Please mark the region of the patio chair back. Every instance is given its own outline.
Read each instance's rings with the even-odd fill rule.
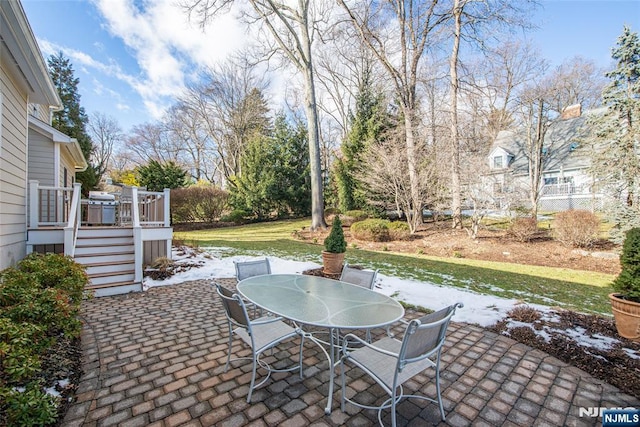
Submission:
[[[399,372],[408,364],[414,362],[425,359],[435,353],[439,353],[445,341],[447,328],[451,318],[454,314],[457,307],[462,307],[462,304],[457,303],[440,310],[409,322],[402,343],[398,358],[397,368]]]
[[[236,277],[238,281],[240,281],[253,276],[271,274],[271,270],[270,265],[268,258],[252,261],[234,262],[236,271]]]
[[[220,285],[216,282],[215,286],[218,294],[221,298],[228,321],[237,326],[244,328],[250,328],[250,320],[244,303],[240,296],[227,288]]]
[[[363,270],[351,267],[345,263],[341,274],[340,281],[346,282],[352,284],[370,289],[373,289],[377,273],[377,270],[374,271],[370,270]]]

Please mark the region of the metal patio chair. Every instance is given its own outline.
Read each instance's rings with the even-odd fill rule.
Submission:
[[[251,348],[252,372],[251,382],[246,402],[250,403],[253,390],[266,383],[272,372],[288,372],[299,369],[302,378],[302,369],[304,337],[300,330],[285,323],[279,317],[267,316],[252,320],[248,316],[245,304],[240,295],[216,283],[216,290],[222,301],[228,322],[229,334],[229,344],[227,360],[225,367],[225,373],[231,362],[232,345],[235,334]],[[284,369],[275,369],[259,358],[265,351],[273,348],[281,343],[298,336],[300,337],[300,350],[298,366]],[[267,376],[257,384],[255,384],[258,365],[267,370]],[[232,360],[249,359],[246,357],[241,357]]]
[[[382,425],[382,409],[391,408],[391,419],[392,427],[396,427],[396,405],[403,398],[418,398],[438,404],[442,421],[446,421],[442,402],[440,384],[440,357],[450,319],[458,308],[464,307],[460,302],[409,322],[402,340],[386,337],[371,344],[352,334],[345,335],[340,362],[342,387],[341,408],[345,410],[345,402],[349,402],[359,407],[378,410],[378,422]],[[362,370],[381,386],[390,397],[379,406],[370,406],[359,403],[346,397],[345,363],[351,363]],[[407,381],[428,368],[435,368],[436,390],[436,398],[404,393],[402,385]],[[363,346],[356,349],[349,345],[354,341]]]
[[[268,257],[263,259],[250,261],[234,261],[234,264],[236,272],[236,278],[238,282],[247,278],[260,275],[271,274],[271,269]],[[250,304],[253,308],[254,318],[257,314],[258,310],[254,304]],[[261,308],[258,315],[262,316],[263,312]]]
[[[339,280],[345,282],[353,284],[370,289],[373,289],[378,270],[373,271],[371,270],[364,270],[351,267],[346,263],[345,263]]]
[[[339,280],[369,289],[373,291],[378,270],[365,270],[352,267],[345,263]],[[369,343],[371,340],[371,332],[368,328],[366,331],[366,338]]]
[[[270,265],[268,258],[259,260],[249,261],[234,262],[235,266],[237,280],[240,281],[247,278],[259,275],[271,274],[271,270]]]

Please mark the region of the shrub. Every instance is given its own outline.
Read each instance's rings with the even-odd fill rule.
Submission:
[[[79,336],[81,325],[78,316],[83,291],[88,279],[83,267],[75,263],[71,258],[56,254],[30,254],[15,267],[0,272],[0,422],[6,421],[8,425],[48,425],[55,421],[57,413],[57,399],[45,393],[39,379],[43,359],[58,339],[75,338]]]
[[[389,241],[390,237],[389,228],[388,224],[391,223],[387,220],[379,219],[366,219],[366,220],[357,222],[352,225],[350,229],[353,237],[359,240],[380,242]]]
[[[368,215],[365,211],[361,210],[351,210],[346,212],[345,211],[345,216],[351,217],[353,221],[356,222],[364,220],[368,218]]]
[[[391,240],[407,240],[411,237],[409,225],[405,222],[399,221],[393,221],[388,224],[389,233]]]
[[[191,187],[175,189],[171,191],[171,211],[173,222],[177,223],[186,222],[213,222],[219,219],[226,208],[228,204],[229,195],[226,191],[212,185],[196,185]]]
[[[34,381],[28,384],[24,390],[8,389],[0,390],[0,398],[5,402],[7,418],[9,425],[22,426],[38,426],[49,425],[55,421],[57,416],[57,400],[54,396],[46,394],[42,389],[38,383]]]
[[[240,225],[245,223],[249,221],[249,219],[253,214],[244,210],[239,209],[235,209],[228,214],[222,217],[221,220],[223,222],[229,222]]]
[[[332,253],[342,253],[346,252],[347,245],[342,227],[342,223],[339,216],[335,216],[332,225],[331,230],[328,236],[324,241],[325,251]]]
[[[81,303],[84,288],[88,281],[88,277],[83,266],[75,262],[71,257],[50,253],[45,255],[32,253],[18,263],[18,269],[23,272],[30,275],[40,284],[41,288],[55,288],[67,292],[69,296],[75,304]]]
[[[555,239],[568,246],[581,247],[586,247],[590,246],[598,239],[598,235],[600,224],[599,218],[591,212],[584,210],[569,210],[557,214],[553,223]]]
[[[640,228],[633,228],[627,231],[620,257],[621,271],[612,284],[614,291],[627,298],[640,303]]]
[[[326,219],[327,217],[337,215],[341,213],[339,208],[331,207],[324,209],[324,215]]]
[[[529,217],[523,217],[519,218],[516,218],[511,224],[508,229],[508,235],[520,242],[528,242],[532,240],[538,232],[537,221],[535,218]]]

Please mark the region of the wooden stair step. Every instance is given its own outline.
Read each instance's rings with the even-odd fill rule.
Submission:
[[[95,289],[114,288],[124,286],[128,286],[133,285],[138,283],[139,282],[129,281],[125,281],[121,282],[117,282],[105,284],[96,285],[90,284],[89,285],[84,288],[86,289]]]

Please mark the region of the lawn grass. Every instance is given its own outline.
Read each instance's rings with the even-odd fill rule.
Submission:
[[[379,269],[381,274],[470,290],[479,293],[517,299],[524,302],[564,308],[583,312],[610,315],[610,307],[607,296],[610,291],[609,285],[614,276],[591,272],[507,263],[454,258],[444,258],[421,255],[371,251],[349,248],[346,255],[347,262]],[[225,228],[174,233],[174,238],[209,250],[220,256],[247,255],[268,255],[291,259],[321,263],[322,242],[315,243],[297,240],[293,236],[294,232],[308,226],[311,221],[303,219],[272,222]]]

